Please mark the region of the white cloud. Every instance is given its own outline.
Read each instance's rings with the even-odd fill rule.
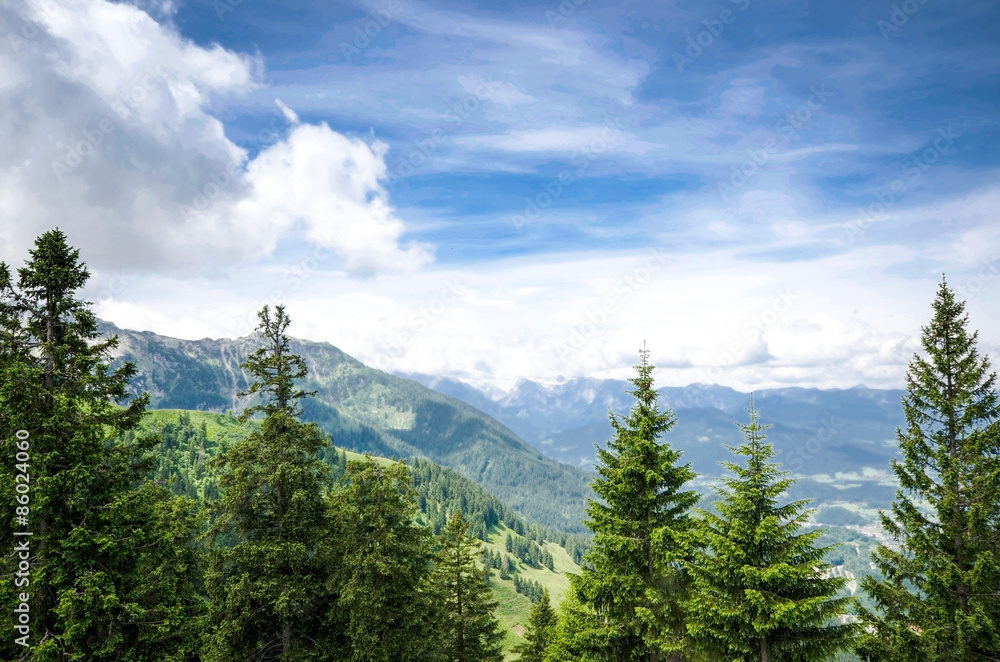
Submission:
[[[376,183],[385,176],[384,156],[388,146],[382,143],[367,144],[359,140],[351,140],[331,130],[326,126],[298,125],[286,140],[267,149],[248,165],[247,178],[252,192],[235,204],[231,213],[246,223],[257,221],[261,233],[273,232],[274,227],[290,229],[300,222],[306,229],[306,238],[314,244],[331,248],[341,256],[348,270],[354,272],[372,272],[398,268],[412,270],[430,261],[430,253],[425,246],[412,245],[404,249],[399,247],[398,240],[404,229],[403,224],[394,217],[385,192]]]
[[[420,31],[468,40],[474,72],[465,60],[451,64],[418,40],[398,40],[396,64],[369,68],[356,86],[338,64],[281,73],[281,92],[261,86],[262,61],[217,47],[200,48],[129,4],[76,0],[45,3],[9,0],[0,7],[0,34],[20,34],[27,17],[36,31],[13,48],[0,47],[0,129],[8,143],[0,153],[0,258],[19,260],[37,232],[59,223],[98,272],[92,287],[99,315],[124,326],[191,338],[244,335],[262,303],[287,303],[296,336],[328,341],[378,367],[445,375],[505,386],[524,378],[628,376],[642,340],[649,342],[663,385],[713,381],[744,389],[787,384],[899,386],[942,270],[969,293],[973,325],[983,330],[983,347],[997,347],[998,331],[987,326],[1000,300],[1000,274],[986,263],[997,243],[995,190],[923,210],[901,203],[852,242],[840,227],[855,215],[827,211],[807,189],[790,181],[791,162],[826,152],[856,150],[845,138],[776,152],[750,183],[722,201],[715,187],[759,140],[756,133],[728,149],[739,116],[762,114],[761,84],[775,68],[800,62],[787,54],[754,63],[707,117],[691,120],[671,98],[650,106],[632,98],[649,67],[599,44],[603,37],[515,21],[499,22],[420,6],[396,19]],[[303,124],[296,111],[382,113],[445,120],[465,93],[481,99],[484,120],[463,123],[446,142],[482,147],[484,151],[441,149],[423,170],[536,172],[532,154],[580,150],[605,137],[603,122],[626,105],[635,120],[601,168],[663,174],[690,171],[707,182],[708,192],[682,190],[651,201],[640,224],[652,242],[667,235],[675,247],[668,262],[651,270],[646,253],[549,254],[456,267],[416,269],[432,260],[429,246],[404,244],[405,229],[384,191],[386,144],[345,137],[323,124]],[[214,109],[264,108],[274,102],[291,126],[254,159],[227,138]],[[170,14],[171,2],[134,2]],[[943,239],[940,229],[954,220],[955,233]],[[581,213],[552,210],[553,220]],[[198,271],[219,264],[215,279]],[[612,99],[607,109],[586,101]],[[424,229],[439,221],[429,210]],[[933,233],[910,231],[933,223]],[[351,276],[378,273],[363,283]]]
[[[487,80],[476,74],[471,74],[467,76],[459,76],[458,81],[466,93],[497,103],[507,108],[514,106],[531,103],[536,99],[522,92],[517,86],[510,82]]]
[[[290,108],[283,102],[279,99],[276,99],[275,102],[288,122],[293,125],[297,125],[300,121],[299,117],[295,111]]]
[[[743,246],[703,252],[667,248],[661,264],[650,252],[608,252],[508,259],[462,268],[422,270],[412,274],[388,274],[360,283],[339,272],[321,271],[290,281],[284,267],[233,273],[242,290],[193,282],[163,282],[127,289],[97,310],[122,326],[138,322],[162,333],[181,334],[185,323],[163,320],[205,319],[205,309],[213,315],[187,337],[242,335],[250,331],[253,312],[266,302],[287,304],[294,321],[292,335],[330,342],[368,364],[384,369],[437,374],[506,389],[523,377],[547,382],[558,376],[628,377],[642,341],[647,341],[659,366],[657,382],[668,386],[710,381],[745,390],[789,385],[899,387],[923,325],[930,319],[930,305],[943,267],[959,288],[970,278],[959,263],[931,264],[916,276],[904,272],[906,267],[927,257],[927,253],[900,246],[858,246],[849,252],[805,261],[768,261],[742,259]],[[984,352],[1000,340],[988,317],[1000,299],[999,275],[978,283],[969,307],[972,327],[980,329]],[[116,301],[128,301],[133,307],[114,307]]]
[[[259,87],[262,61],[215,46],[205,48],[188,41],[135,6],[101,0],[23,0],[0,7],[0,33],[19,35],[0,55],[0,133],[9,137],[0,158],[0,259],[19,260],[36,235],[58,224],[97,268],[187,272],[249,262],[271,253],[282,238],[301,235],[340,257],[347,271],[363,274],[418,267],[432,259],[428,246],[399,245],[405,228],[393,211],[383,188],[385,145],[346,138],[323,125],[303,125],[289,106],[276,102],[292,126],[287,135],[249,161],[247,153],[227,138],[222,123],[209,111],[216,100],[244,95]],[[157,3],[160,14],[171,7]]]
[[[581,151],[589,153],[601,154],[609,150],[618,151],[635,139],[632,135],[622,132],[612,124],[605,126],[555,127],[543,129],[516,130],[504,135],[485,135],[465,136],[454,139],[457,144],[519,152],[556,151]]]

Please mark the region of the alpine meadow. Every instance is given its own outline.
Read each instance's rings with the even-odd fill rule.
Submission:
[[[1000,184],[1000,3],[995,0],[670,0],[0,0],[0,506],[0,662],[1000,662]]]

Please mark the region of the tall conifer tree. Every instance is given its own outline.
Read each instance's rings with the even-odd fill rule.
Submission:
[[[348,462],[341,484],[329,497],[335,549],[329,570],[328,588],[332,596],[326,627],[329,659],[347,662],[406,662],[438,659],[440,611],[432,583],[434,540],[429,528],[417,523],[417,499],[410,474],[405,465],[395,463],[385,466],[367,456],[363,462]]]
[[[607,651],[611,650],[613,631],[607,626],[605,618],[601,617],[590,607],[581,603],[576,592],[571,590],[559,606],[557,622],[546,652],[545,662],[605,662],[611,660]]]
[[[930,661],[1000,660],[1000,415],[995,376],[986,357],[980,357],[977,350],[978,332],[969,334],[964,302],[958,301],[943,278],[933,304],[933,319],[922,331],[923,356],[915,355],[907,373],[907,392],[902,401],[907,426],[897,431],[901,460],[893,460],[892,467],[901,484],[890,514],[882,513],[883,528],[900,544],[898,550],[882,544],[873,556],[884,580],[866,577],[862,585],[885,616],[871,621],[875,628],[860,650],[871,660]]]
[[[301,423],[299,401],[309,395],[294,384],[308,373],[303,358],[291,353],[286,330],[291,321],[282,306],[275,307],[274,316],[267,305],[259,312],[259,331],[266,344],[249,356],[242,365],[254,380],[245,395],[261,394],[263,401],[245,410],[240,419],[245,422],[257,413],[264,413],[259,429],[215,459],[221,500],[210,505],[214,520],[210,530],[211,566],[206,578],[212,623],[207,659],[228,662],[232,660],[303,660],[316,658],[326,597],[324,590],[329,549],[328,528],[323,492],[328,485],[328,467],[318,456],[327,440],[316,425]]]
[[[193,543],[198,524],[192,501],[172,496],[164,489],[142,481],[152,466],[149,454],[158,439],[124,434],[135,428],[145,410],[148,396],[132,397],[127,388],[136,368],[129,362],[112,371],[109,365],[118,337],[102,339],[89,304],[75,295],[89,280],[89,271],[59,229],[41,234],[16,280],[5,263],[0,266],[0,424],[5,471],[0,472],[0,502],[15,504],[15,432],[26,431],[28,459],[19,473],[30,476],[23,521],[5,516],[0,541],[6,551],[14,548],[14,530],[33,533],[15,540],[30,547],[28,583],[16,588],[9,580],[0,585],[0,601],[13,607],[20,592],[29,595],[30,617],[29,648],[12,645],[5,635],[0,652],[5,659],[56,660],[183,660],[196,653],[198,560]],[[14,633],[11,609],[4,609],[0,622],[6,634]],[[5,553],[5,576],[20,562],[19,554]]]
[[[440,662],[500,662],[503,658],[500,641],[501,634],[493,612],[498,606],[492,595],[485,571],[477,567],[476,562],[480,555],[480,542],[469,535],[469,524],[464,520],[460,511],[456,511],[449,520],[439,539],[440,550],[437,569],[437,588],[441,596],[443,611],[440,637],[442,645]]]
[[[601,500],[589,503],[587,525],[595,534],[592,549],[585,558],[583,574],[570,578],[581,602],[594,610],[610,630],[605,636],[593,636],[590,640],[608,642],[602,653],[607,659],[625,662],[662,662],[683,654],[687,645],[681,601],[686,581],[681,563],[690,554],[692,522],[690,512],[700,497],[695,491],[682,488],[696,476],[688,464],[679,464],[683,453],[659,438],[676,424],[671,409],[660,410],[647,349],[642,349],[636,376],[629,381],[636,387],[628,393],[637,399],[628,416],[609,415],[614,437],[605,448],[598,448],[597,477],[591,485]]]
[[[763,429],[751,400],[750,425],[740,424],[747,442],[732,451],[746,460],[745,467],[728,461],[725,466],[733,475],[723,479],[722,499],[717,505],[718,514],[702,511],[702,537],[705,547],[697,551],[689,566],[693,585],[688,607],[690,632],[704,649],[715,653],[720,660],[769,662],[825,660],[838,651],[852,645],[853,625],[832,624],[838,615],[848,612],[852,598],[833,598],[847,580],[824,575],[828,567],[822,560],[829,548],[813,546],[821,530],[800,531],[812,511],[804,510],[807,500],[778,505],[778,499],[795,481],[769,460],[775,455],[771,444],[764,444]]]
[[[550,603],[550,597],[548,591],[544,589],[540,601],[533,606],[529,615],[528,624],[525,633],[525,640],[514,647],[513,651],[518,657],[518,662],[544,662],[550,644],[553,638],[557,621],[557,616]]]

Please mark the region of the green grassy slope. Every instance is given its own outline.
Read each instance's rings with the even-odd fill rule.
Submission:
[[[548,590],[555,606],[561,601],[569,587],[568,574],[578,572],[579,568],[568,551],[553,540],[545,540],[541,546],[552,555],[554,571],[544,567],[533,567],[505,552],[505,542],[508,535],[518,537],[520,531],[544,536],[543,531],[524,522],[476,484],[451,470],[418,464],[413,470],[423,469],[422,475],[432,477],[431,481],[417,486],[421,497],[422,519],[429,527],[443,521],[443,514],[453,507],[456,499],[468,504],[467,520],[484,533],[483,547],[511,557],[514,573],[521,579],[539,583]],[[178,492],[201,500],[215,494],[212,476],[205,465],[214,455],[242,438],[254,423],[241,424],[228,414],[173,409],[149,411],[142,424],[143,431],[159,433],[164,441],[159,450],[158,463],[152,475]],[[492,571],[491,584],[494,595],[500,604],[496,614],[504,635],[504,649],[509,660],[511,647],[520,639],[532,605],[530,598],[516,592],[513,579],[502,580],[497,571]],[[330,447],[326,458],[336,465],[344,458],[349,461],[361,460],[364,456],[356,452]],[[378,462],[388,464],[396,461],[376,456]],[[494,517],[501,519],[487,527],[486,520]]]
[[[491,585],[496,599],[501,602],[496,614],[504,635],[504,650],[508,652],[516,642],[522,639],[521,633],[527,624],[527,620],[532,604],[528,597],[515,591],[513,579],[501,580],[498,572],[494,570],[491,577]],[[549,591],[553,606],[559,605],[569,588],[568,574],[579,572],[579,567],[570,557],[566,550],[553,542],[546,542],[544,548],[553,555],[555,572],[545,567],[534,568],[519,560],[513,560],[514,571],[520,578],[538,582]],[[489,531],[489,539],[482,547],[505,555],[505,539],[508,534],[517,535],[503,524]]]
[[[304,358],[310,373],[300,386],[318,393],[304,403],[305,420],[314,421],[333,436],[336,446],[388,457],[423,458],[453,469],[477,483],[533,522],[571,532],[581,533],[586,499],[591,496],[588,472],[548,459],[494,419],[467,404],[407,380],[368,367],[328,343],[291,340],[291,350]],[[236,394],[248,386],[240,362],[259,345],[254,338],[189,341],[121,329],[103,322],[102,332],[119,336],[120,344],[117,359],[135,362],[138,372],[131,385],[135,392],[149,392],[154,407],[164,409],[195,409],[215,412],[240,411],[253,402]]]

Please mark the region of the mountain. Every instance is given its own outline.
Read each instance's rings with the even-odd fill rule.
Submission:
[[[573,379],[550,385],[524,380],[508,392],[485,392],[457,380],[420,374],[392,375],[367,367],[330,344],[293,340],[292,350],[305,358],[310,376],[303,386],[318,393],[306,403],[306,418],[320,424],[343,447],[389,457],[424,458],[454,469],[487,489],[530,521],[570,532],[581,532],[595,445],[609,439],[608,409],[625,414],[631,405],[630,384],[623,380]],[[778,460],[803,479],[791,489],[791,496],[815,499],[818,522],[847,523],[862,531],[875,522],[877,510],[888,508],[897,487],[888,467],[896,452],[895,430],[903,421],[899,400],[904,391],[857,388],[826,390],[799,388],[765,389],[753,394],[763,422],[774,425],[766,434],[779,452]],[[139,370],[133,388],[151,393],[153,407],[239,412],[250,402],[235,395],[248,384],[238,364],[257,346],[254,338],[186,341],[104,325],[106,333],[118,333],[121,340],[119,358],[135,361]],[[678,422],[666,437],[701,476],[696,487],[709,493],[709,483],[724,472],[718,462],[732,459],[727,448],[743,441],[735,422],[746,421],[750,395],[714,384],[660,388],[661,402],[674,410]]]
[[[820,511],[816,517],[845,522],[844,513],[828,509],[848,507],[857,529],[874,523],[878,508],[888,508],[897,489],[888,464],[897,452],[895,430],[904,423],[900,400],[905,391],[870,389],[861,386],[847,389],[782,388],[761,390],[752,394],[762,422],[774,425],[765,434],[779,452],[777,459],[802,480],[790,490],[794,498],[812,498]],[[579,378],[548,385],[526,380],[504,393],[486,393],[454,380],[443,380],[427,375],[410,376],[432,388],[446,388],[447,392],[486,411],[552,459],[586,468],[593,467],[596,445],[603,445],[611,435],[607,412],[627,413],[634,400],[626,393],[633,387],[627,381]],[[685,452],[683,456],[702,477],[700,490],[725,471],[718,462],[732,459],[726,446],[738,446],[743,438],[735,423],[746,421],[750,395],[723,386],[694,384],[684,387],[665,387],[658,390],[662,404],[673,408],[678,423],[664,438]]]
[[[762,412],[762,420],[776,424],[768,434],[775,446],[797,456],[801,460],[788,463],[805,470],[806,457],[796,449],[810,450],[807,454],[826,470],[851,471],[873,462],[889,461],[895,446],[894,429],[904,422],[899,402],[905,391],[859,388],[826,390],[799,388],[767,389],[754,392],[755,407]],[[524,379],[509,391],[492,396],[462,382],[414,373],[408,377],[485,411],[554,460],[584,466],[593,465],[595,444],[603,444],[609,437],[608,411],[626,414],[634,401],[627,393],[633,387],[627,381],[579,378],[548,386]],[[696,384],[684,387],[665,387],[658,390],[662,404],[671,408],[679,421],[669,437],[689,451],[699,473],[717,474],[715,445],[738,443],[741,437],[734,423],[745,420],[751,394],[721,386]],[[712,452],[704,452],[698,448],[711,441]]]
[[[290,350],[303,356],[310,374],[301,386],[318,392],[305,402],[305,420],[314,421],[331,434],[337,446],[388,457],[423,458],[451,468],[485,488],[530,521],[570,532],[582,532],[586,498],[591,495],[588,472],[547,458],[499,422],[465,402],[427,388],[415,382],[369,368],[332,345],[293,339]],[[115,359],[134,361],[139,371],[131,385],[135,392],[149,392],[153,409],[192,409],[211,412],[241,411],[252,402],[236,395],[247,387],[247,379],[239,365],[259,344],[253,335],[237,339],[180,340],[146,332],[129,331],[103,321],[102,333],[119,335],[120,345]]]

